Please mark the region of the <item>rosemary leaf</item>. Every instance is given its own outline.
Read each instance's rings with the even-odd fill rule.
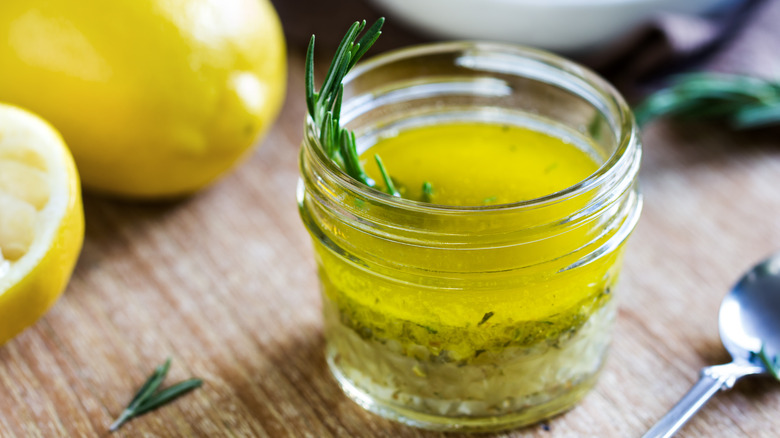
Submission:
[[[602,136],[602,117],[600,113],[596,113],[591,120],[587,127],[587,131],[591,138],[595,140],[601,140]]]
[[[387,172],[385,167],[379,155],[375,153],[374,157],[376,162],[378,166],[387,190],[387,192],[393,196],[399,197],[401,196]]]
[[[136,410],[134,416],[138,416],[162,406],[187,393],[203,385],[203,381],[200,379],[195,378],[180,382],[164,390],[158,392],[151,397]]]
[[[362,183],[371,187],[375,186],[374,185],[373,181],[370,182],[361,165],[357,154],[355,142],[356,142],[354,133],[343,129],[339,140],[340,152],[343,159],[346,172],[351,176]]]
[[[766,369],[775,379],[780,380],[780,372],[777,361],[776,357],[770,360],[763,344],[762,343],[761,349],[758,355],[760,360],[763,364]]]
[[[153,373],[135,395],[129,404],[127,409],[131,410],[135,408],[155,392],[157,391],[159,387],[166,377],[172,360],[169,357],[163,364],[155,368]]]
[[[357,62],[370,48],[374,44],[381,34],[381,28],[385,21],[384,17],[380,17],[366,32],[356,44],[357,51],[354,57],[350,62],[349,69],[351,69]]]
[[[337,87],[343,79],[343,75],[338,75],[339,71],[343,72],[344,62],[344,58],[349,55],[350,46],[362,27],[366,24],[363,20],[362,25],[358,22],[354,22],[350,27],[348,31],[343,38],[330,65],[321,89],[320,98],[324,98],[326,103],[330,101],[332,104],[333,87]],[[350,61],[349,59],[346,64],[348,66]]]
[[[732,122],[736,128],[741,129],[780,124],[780,104],[770,106],[759,106],[745,107],[736,112],[732,118]]]
[[[692,96],[701,96],[732,100],[741,98],[747,101],[757,100],[761,102],[774,101],[777,94],[775,87],[769,82],[758,78],[742,75],[729,75],[714,73],[694,73],[678,76],[674,82],[676,87],[683,90]]]
[[[425,181],[422,186],[422,198],[423,202],[426,202],[431,203],[433,198],[433,191],[434,193],[433,187],[431,182]]]
[[[495,313],[491,311],[486,313],[485,313],[482,319],[477,325],[478,326],[480,326],[489,320],[494,314]]]
[[[332,127],[333,121],[333,116],[332,112],[327,112],[323,121],[322,126],[320,132],[320,142],[325,148],[326,155],[332,159],[334,151],[332,147],[333,144],[331,140]]]
[[[343,85],[339,85],[339,88],[335,100],[334,106],[332,110],[333,118],[335,124],[334,128],[334,132],[337,133],[341,130],[340,123],[341,111],[343,95]]]
[[[317,95],[314,90],[313,56],[315,41],[315,37],[313,34],[307,49],[305,64],[305,87],[306,101],[309,114],[313,116],[315,109],[315,104],[317,99]]]
[[[325,107],[326,109],[340,112],[340,107],[337,111],[334,104],[342,99],[343,91],[343,86],[342,81],[349,69],[349,64],[352,59],[351,52],[346,52],[338,67],[334,78],[339,78],[337,84],[335,81],[323,86],[322,93],[328,96],[328,98],[325,102]],[[335,88],[335,92],[332,90],[329,88]]]

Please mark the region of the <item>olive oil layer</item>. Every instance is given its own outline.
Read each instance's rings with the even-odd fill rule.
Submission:
[[[497,249],[456,250],[421,248],[366,238],[352,230],[331,230],[380,259],[401,259],[409,266],[425,268],[425,279],[417,281],[414,275],[378,275],[381,269],[373,266],[368,255],[359,263],[351,263],[319,243],[315,245],[320,264],[320,274],[325,294],[339,309],[342,322],[367,340],[400,342],[403,354],[422,360],[470,363],[486,352],[496,352],[508,347],[523,347],[546,343],[553,346],[565,341],[611,298],[609,291],[616,278],[621,250],[613,251],[593,262],[569,271],[563,270],[576,259],[564,257],[572,251],[608,238],[593,237],[604,231],[592,224],[574,229],[562,235],[540,234],[529,244],[521,243]],[[557,137],[522,127],[487,123],[451,123],[413,128],[379,141],[361,155],[367,174],[376,181],[383,181],[373,156],[378,153],[404,198],[423,200],[423,183],[431,183],[431,203],[458,206],[478,206],[509,203],[537,198],[563,190],[581,181],[597,170],[598,164],[587,152]],[[578,199],[534,216],[532,222],[540,222],[573,212],[584,205],[586,199]],[[512,274],[511,266],[523,266],[522,275]],[[489,215],[484,220],[503,220]]]

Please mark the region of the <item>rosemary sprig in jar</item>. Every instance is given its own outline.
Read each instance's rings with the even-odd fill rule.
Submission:
[[[773,81],[742,75],[731,75],[712,73],[695,73],[677,76],[669,87],[662,89],[651,95],[634,111],[637,121],[641,125],[657,117],[667,115],[685,120],[700,119],[725,119],[734,129],[746,129],[780,124],[780,82]]]
[[[339,45],[319,91],[314,88],[314,53],[315,36],[312,35],[307,51],[305,65],[305,84],[306,100],[308,112],[318,132],[320,142],[328,157],[350,176],[360,182],[370,187],[377,187],[376,182],[367,176],[359,159],[354,132],[342,128],[340,121],[343,92],[343,79],[380,36],[384,18],[380,18],[358,39],[366,25],[365,21],[353,23]],[[380,158],[375,156],[385,184],[385,191],[390,195],[399,196]]]

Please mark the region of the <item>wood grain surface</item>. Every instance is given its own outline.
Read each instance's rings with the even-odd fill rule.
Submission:
[[[232,174],[196,196],[174,203],[148,205],[118,202],[88,195],[84,198],[87,226],[85,246],[72,281],[58,304],[38,323],[0,349],[0,437],[185,436],[234,437],[436,437],[444,434],[415,430],[366,413],[342,394],[326,368],[323,353],[321,306],[309,238],[299,220],[295,198],[298,152],[304,108],[300,33],[328,32],[314,24],[317,10],[296,14],[294,6],[277,2],[290,41],[288,98],[276,125],[256,152]],[[629,246],[620,291],[621,307],[610,357],[597,386],[576,408],[543,424],[502,434],[495,437],[637,437],[679,399],[695,380],[700,367],[729,360],[718,339],[717,312],[721,298],[746,268],[780,247],[780,152],[777,130],[734,135],[713,125],[681,126],[659,122],[644,133],[645,153],[641,179],[645,200],[644,214]],[[755,378],[715,397],[678,435],[682,437],[780,437],[780,383]],[[195,376],[205,379],[204,387],[157,411],[134,420],[112,435],[106,429],[149,373],[168,356],[174,359],[168,382]],[[376,51],[421,39],[398,28],[398,35]],[[342,11],[345,24],[364,11]]]

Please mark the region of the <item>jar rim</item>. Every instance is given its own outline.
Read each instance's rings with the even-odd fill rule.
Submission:
[[[345,85],[358,77],[388,64],[404,59],[434,54],[474,51],[501,53],[544,64],[566,74],[585,85],[590,93],[601,100],[599,108],[607,108],[612,110],[617,147],[597,170],[577,183],[558,191],[539,197],[509,203],[472,206],[448,205],[432,203],[397,197],[363,184],[348,175],[326,155],[317,135],[312,134],[316,128],[310,115],[306,116],[304,144],[307,139],[314,143],[314,153],[330,176],[336,179],[342,187],[367,199],[393,207],[433,214],[491,213],[535,208],[555,203],[587,192],[603,184],[623,168],[631,167],[631,161],[639,159],[638,131],[632,111],[620,93],[607,81],[590,69],[560,56],[546,51],[516,44],[481,41],[456,41],[421,44],[389,51],[370,58],[357,64],[344,80]],[[560,80],[551,83],[573,93],[571,88],[564,87]],[[588,101],[596,107],[596,102]]]

